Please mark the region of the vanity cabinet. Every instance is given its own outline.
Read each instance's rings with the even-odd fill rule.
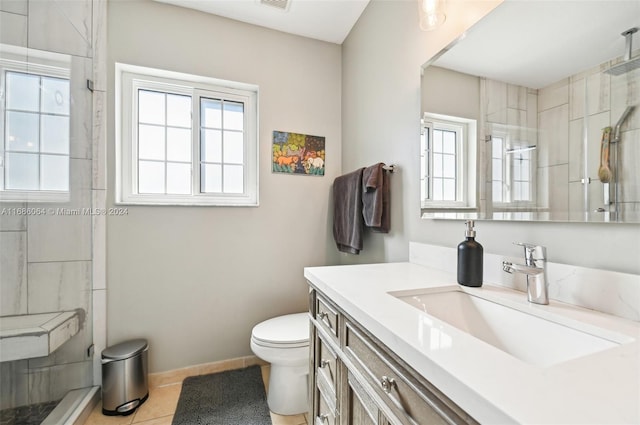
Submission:
[[[475,420],[468,415],[434,386],[408,366],[402,360],[319,291],[312,287],[310,294],[310,343],[311,347],[310,366],[310,411],[314,425],[401,425],[476,424]]]

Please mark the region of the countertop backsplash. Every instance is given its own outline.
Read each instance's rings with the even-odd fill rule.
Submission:
[[[640,275],[621,273],[557,263],[547,262],[547,273],[549,281],[549,299],[586,308],[638,322],[640,318]],[[414,242],[410,242],[410,262],[451,273],[456,273],[457,261],[456,248],[451,248]],[[526,298],[526,276],[522,274],[510,274],[502,271],[502,261],[524,263],[523,258],[492,254],[485,252],[483,264],[484,274],[483,282],[523,291]]]

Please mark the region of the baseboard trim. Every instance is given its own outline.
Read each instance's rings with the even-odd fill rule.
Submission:
[[[152,373],[148,375],[149,385],[150,388],[182,383],[185,378],[191,376],[195,376],[243,368],[255,365],[267,365],[268,363],[255,356],[247,356],[214,362],[196,365],[178,369],[162,372]]]

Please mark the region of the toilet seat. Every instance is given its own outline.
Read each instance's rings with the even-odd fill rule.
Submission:
[[[309,317],[307,312],[281,316],[270,319],[260,323],[253,328],[252,333],[252,339],[255,344],[266,347],[281,348],[292,348],[307,347],[309,344]]]

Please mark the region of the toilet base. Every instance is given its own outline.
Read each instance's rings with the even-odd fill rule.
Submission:
[[[308,397],[308,366],[278,366],[271,363],[267,399],[269,408],[272,412],[281,415],[292,415],[301,414],[307,412],[309,408]]]

